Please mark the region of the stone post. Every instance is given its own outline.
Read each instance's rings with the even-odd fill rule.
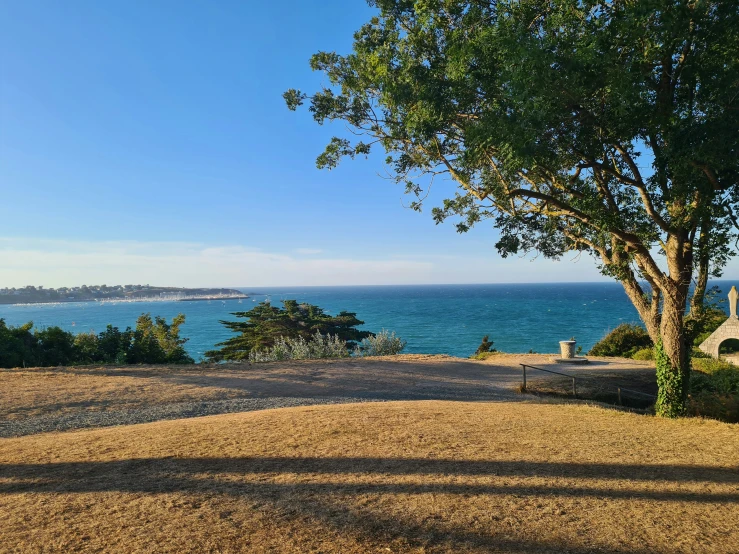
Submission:
[[[576,341],[570,340],[566,341],[559,341],[561,352],[561,357],[565,359],[570,359],[575,358],[575,347]]]
[[[739,298],[739,293],[736,288],[736,286],[732,286],[732,288],[728,295],[729,301],[730,313],[730,317],[737,318],[737,302]]]

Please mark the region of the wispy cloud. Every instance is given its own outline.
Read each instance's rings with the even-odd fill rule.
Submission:
[[[192,287],[203,286],[286,286],[392,284],[548,282],[608,280],[599,273],[593,260],[585,256],[578,259],[566,258],[559,262],[544,259],[500,258],[493,252],[485,256],[444,252],[399,254],[390,251],[384,258],[364,256],[360,253],[342,257],[330,257],[319,249],[306,248],[294,249],[289,252],[272,252],[241,245],[207,245],[198,243],[178,242],[101,241],[0,238],[0,286],[44,285],[50,287],[86,284],[119,284],[134,283]],[[739,278],[739,259],[734,258],[724,272],[726,279]]]
[[[75,285],[83,283],[111,284],[132,283],[146,283],[177,286],[256,286],[354,284],[383,284],[427,282],[432,268],[432,263],[417,260],[314,257],[307,259],[288,254],[269,252],[237,245],[211,246],[194,243],[107,241],[76,241],[16,239],[0,238],[0,254],[4,260],[0,270],[0,285],[5,286],[22,286],[28,284],[51,286]]]

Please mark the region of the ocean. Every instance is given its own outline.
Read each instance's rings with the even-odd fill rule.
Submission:
[[[618,283],[594,283],[449,285],[259,288],[240,288],[251,297],[242,301],[149,302],[100,304],[94,302],[45,305],[0,305],[0,317],[15,325],[33,321],[37,327],[56,325],[73,332],[101,332],[108,323],[123,328],[135,325],[136,317],[145,312],[169,318],[183,312],[187,319],[181,335],[188,338],[187,351],[197,360],[217,343],[232,336],[218,321],[234,319],[232,312],[247,311],[265,298],[276,304],[282,299],[293,299],[318,305],[333,315],[343,310],[357,313],[357,317],[365,322],[363,328],[376,332],[385,329],[394,331],[407,342],[406,353],[444,354],[466,357],[474,353],[484,334],[488,335],[497,349],[506,352],[558,352],[558,342],[574,337],[586,352],[610,330],[622,323],[638,323],[638,315]],[[719,282],[720,289],[728,291],[730,287]]]

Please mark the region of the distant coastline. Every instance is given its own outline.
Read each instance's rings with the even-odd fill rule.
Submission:
[[[18,289],[12,288],[0,289],[0,305],[54,304],[84,302],[116,303],[169,301],[198,301],[244,299],[249,296],[238,290],[223,288],[195,288],[161,287],[146,285],[119,285],[108,287],[107,285],[91,286],[82,285],[77,287],[48,288],[29,286]]]

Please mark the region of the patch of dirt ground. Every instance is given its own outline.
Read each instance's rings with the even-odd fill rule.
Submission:
[[[638,374],[654,380],[653,364],[622,359],[594,359],[587,369],[553,364],[546,355],[500,354],[482,362],[445,356],[407,355],[377,358],[280,362],[254,365],[242,364],[171,366],[80,367],[0,370],[0,422],[39,416],[50,416],[82,411],[111,411],[181,402],[219,400],[235,398],[355,396],[373,398],[408,399],[498,400],[502,398],[515,399],[514,389],[521,381],[521,362],[574,374],[582,370],[594,374],[630,376]],[[529,372],[530,385],[545,381],[550,375],[538,372]]]
[[[417,401],[292,408],[0,440],[0,552],[226,552],[335,553],[538,552],[735,553],[739,544],[739,426],[699,419],[667,420],[587,406],[516,403]]]

